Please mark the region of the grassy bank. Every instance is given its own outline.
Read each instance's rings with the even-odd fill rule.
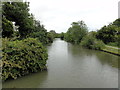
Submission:
[[[114,54],[120,56],[120,51],[119,53],[120,48],[118,48],[111,46],[105,45],[105,47],[101,50],[112,54]]]

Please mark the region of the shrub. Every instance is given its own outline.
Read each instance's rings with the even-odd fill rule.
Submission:
[[[104,45],[103,41],[99,40],[96,39],[94,42],[93,46],[92,44],[92,49],[101,50],[102,50],[103,47],[104,49],[105,43]]]
[[[119,42],[112,42],[108,43],[108,45],[118,47],[119,46]]]
[[[3,45],[2,52],[3,50],[2,66],[3,67],[2,72],[2,79],[5,80],[9,78],[17,79],[16,78],[27,74],[29,73],[36,72],[37,72],[37,71],[46,69],[46,61],[48,57],[47,52],[45,48],[41,43],[39,43],[37,39],[29,38],[23,40],[17,41],[19,40],[14,41],[10,41],[7,39],[3,39]]]
[[[104,43],[100,40],[98,40],[94,37],[87,35],[87,36],[83,38],[80,44],[81,46],[91,49],[101,50],[104,46]]]

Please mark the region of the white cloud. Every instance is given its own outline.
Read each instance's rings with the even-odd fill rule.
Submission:
[[[85,22],[90,29],[90,30],[94,30],[98,29],[103,26],[112,22],[116,19],[118,18],[118,1],[120,0],[26,0],[30,2],[30,12],[31,12],[35,15],[36,19],[40,20],[45,26],[45,27],[48,31],[50,30],[54,30],[59,33],[62,32],[66,32],[70,25],[73,21],[77,21],[81,20],[85,21]]]

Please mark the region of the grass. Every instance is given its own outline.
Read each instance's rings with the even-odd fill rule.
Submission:
[[[120,49],[114,48],[115,47],[110,47],[106,45],[102,50],[107,52],[115,54],[120,55],[120,50],[119,52]]]

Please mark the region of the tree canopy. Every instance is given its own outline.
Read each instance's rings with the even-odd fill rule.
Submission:
[[[117,44],[119,40],[120,30],[120,19],[116,19],[115,21],[107,26],[103,26],[100,30],[97,31],[97,36],[96,34],[97,39],[99,39],[103,41],[103,42],[107,44],[111,42],[116,42]]]
[[[82,38],[87,34],[88,30],[86,24],[82,21],[77,21],[79,22],[74,22],[70,25],[72,25],[72,27],[70,27],[65,35],[65,37],[66,41],[71,42],[76,44],[81,42]]]
[[[33,24],[34,23],[32,15],[30,15],[29,10],[29,3],[25,2],[4,2],[2,8],[3,6],[3,10],[2,13],[3,11],[3,16],[8,20],[16,23],[14,24],[19,26],[19,28],[18,29],[21,37],[25,37],[29,34],[32,33],[33,29],[34,29]]]

